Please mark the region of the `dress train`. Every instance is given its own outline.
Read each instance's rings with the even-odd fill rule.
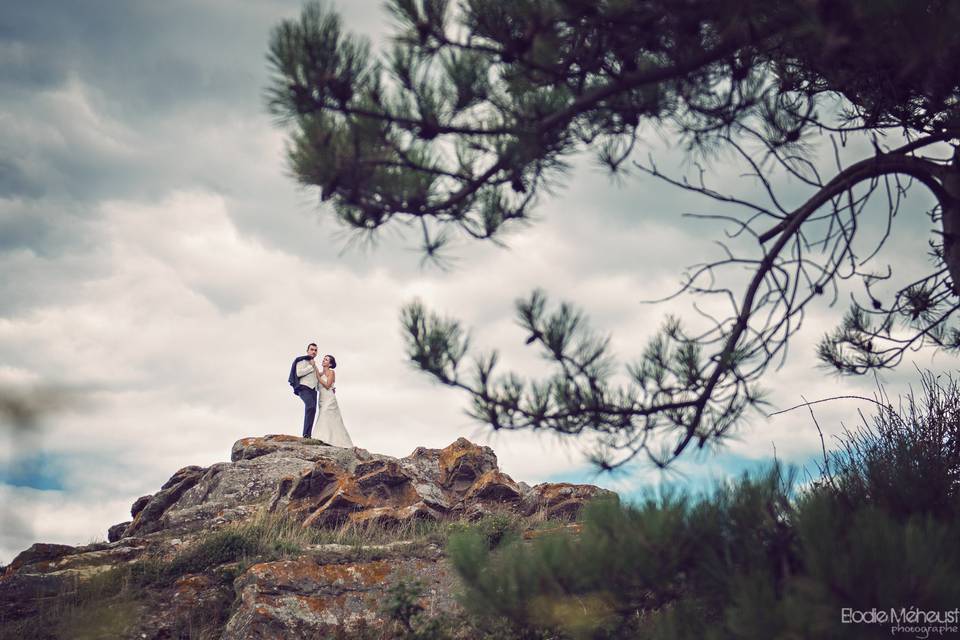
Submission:
[[[318,385],[319,398],[317,415],[312,434],[313,438],[320,440],[328,444],[339,447],[354,447],[353,443],[345,427],[335,393],[325,388],[321,385]]]

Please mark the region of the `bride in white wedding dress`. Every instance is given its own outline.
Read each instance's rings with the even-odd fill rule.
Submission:
[[[337,401],[334,388],[336,377],[334,370],[336,366],[336,360],[334,356],[327,354],[322,361],[322,373],[318,372],[318,408],[316,420],[312,433],[312,437],[334,446],[341,447],[354,447],[352,441],[345,427]]]

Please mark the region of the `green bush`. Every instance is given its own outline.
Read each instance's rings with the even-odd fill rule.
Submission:
[[[513,542],[492,552],[478,533],[462,534],[450,540],[451,559],[466,585],[464,603],[473,613],[512,620],[517,634],[527,635],[550,631],[576,637],[631,637],[650,621],[641,613],[658,611],[668,604],[687,599],[683,604],[704,611],[705,620],[714,621],[717,606],[731,586],[730,566],[753,570],[796,564],[791,535],[782,522],[790,513],[788,478],[784,480],[777,466],[767,475],[758,479],[745,478],[734,485],[718,490],[711,499],[697,502],[680,491],[667,491],[658,496],[649,496],[637,505],[621,505],[617,501],[602,500],[589,504],[583,514],[583,531],[577,536],[563,532],[547,534],[529,544]]]
[[[172,576],[182,576],[187,574],[200,573],[221,565],[261,555],[266,551],[264,541],[243,531],[227,529],[209,535],[200,542],[177,556],[166,568],[166,572]]]
[[[849,506],[875,505],[898,519],[904,519],[916,514],[951,520],[960,515],[960,389],[952,377],[937,378],[928,372],[921,375],[921,394],[918,399],[912,392],[902,400],[898,409],[888,405],[882,406],[871,421],[855,431],[845,431],[839,450],[827,455],[821,470],[823,477],[817,486],[820,490],[827,491]]]
[[[383,612],[387,615],[388,619],[396,623],[405,637],[409,637],[417,635],[415,627],[415,619],[425,610],[419,601],[422,596],[423,584],[416,580],[407,581],[402,579],[388,590],[386,603],[383,607]]]
[[[524,529],[528,523],[520,516],[507,512],[486,515],[475,522],[457,521],[448,523],[446,530],[447,540],[463,535],[475,535],[482,539],[484,546],[488,549],[492,549],[504,544],[519,540]]]
[[[366,633],[353,630],[345,636],[353,640],[382,640],[388,637],[395,640],[516,640],[518,637],[509,626],[495,620],[494,624],[483,623],[461,612],[445,612],[431,615],[427,613],[421,603],[425,588],[419,580],[409,577],[399,581],[388,590],[387,599],[380,610],[388,624],[385,629],[370,629]],[[548,640],[548,636],[539,635],[536,640]]]
[[[463,606],[481,621],[508,623],[515,637],[713,639],[828,638],[869,638],[891,634],[882,624],[841,624],[841,611],[916,607],[929,611],[950,611],[960,603],[960,521],[958,507],[960,393],[951,378],[942,383],[926,374],[921,400],[909,396],[899,410],[883,406],[871,424],[843,436],[838,452],[825,456],[822,478],[800,491],[795,488],[796,473],[774,462],[767,471],[727,483],[699,499],[677,490],[665,490],[632,505],[606,501],[593,502],[585,511],[580,536],[558,532],[525,544],[514,540],[493,549],[479,531],[465,531],[451,538],[448,549],[465,586]]]

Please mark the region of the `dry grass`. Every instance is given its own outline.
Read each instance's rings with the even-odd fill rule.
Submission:
[[[56,597],[45,598],[39,601],[37,615],[23,620],[0,623],[0,640],[78,640],[119,637],[136,622],[138,614],[138,603],[129,593],[125,593],[121,574],[115,570],[97,574],[85,580],[66,580]]]
[[[451,535],[469,529],[475,529],[492,538],[499,538],[513,531],[519,533],[525,530],[557,527],[559,522],[547,520],[541,511],[527,517],[519,516],[507,510],[493,513],[473,522],[464,519],[422,520],[411,520],[395,524],[385,524],[374,521],[355,523],[348,521],[332,529],[306,528],[298,521],[283,514],[272,513],[262,510],[247,522],[227,527],[222,531],[231,531],[247,540],[250,548],[258,548],[270,554],[293,555],[318,545],[335,544],[359,548],[395,544],[399,542],[444,545]]]

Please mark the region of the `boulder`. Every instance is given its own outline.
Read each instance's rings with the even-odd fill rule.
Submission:
[[[596,498],[603,497],[617,499],[617,493],[591,485],[564,483],[542,483],[534,486],[522,499],[521,512],[525,515],[531,515],[540,510],[548,519],[564,519],[571,520],[576,517],[586,503]]]
[[[454,443],[440,451],[438,461],[441,486],[456,492],[466,491],[481,477],[487,472],[498,468],[496,456],[490,447],[475,445],[464,438],[460,438]]]
[[[519,502],[523,497],[520,487],[510,477],[496,469],[490,469],[477,478],[470,486],[464,496],[464,501],[468,502],[477,501],[491,501],[503,503]]]
[[[153,496],[152,494],[150,495],[146,495],[139,498],[132,504],[131,509],[131,517],[135,518],[143,509],[146,506]]]
[[[123,536],[124,533],[131,523],[130,521],[126,521],[126,522],[115,524],[108,529],[107,538],[109,542],[114,542],[120,540]]]
[[[179,470],[162,486],[160,491],[152,496],[138,511],[134,519],[121,535],[130,536],[137,534],[149,533],[161,527],[160,519],[168,509],[179,501],[183,494],[197,483],[206,470],[195,466],[190,466]]]

